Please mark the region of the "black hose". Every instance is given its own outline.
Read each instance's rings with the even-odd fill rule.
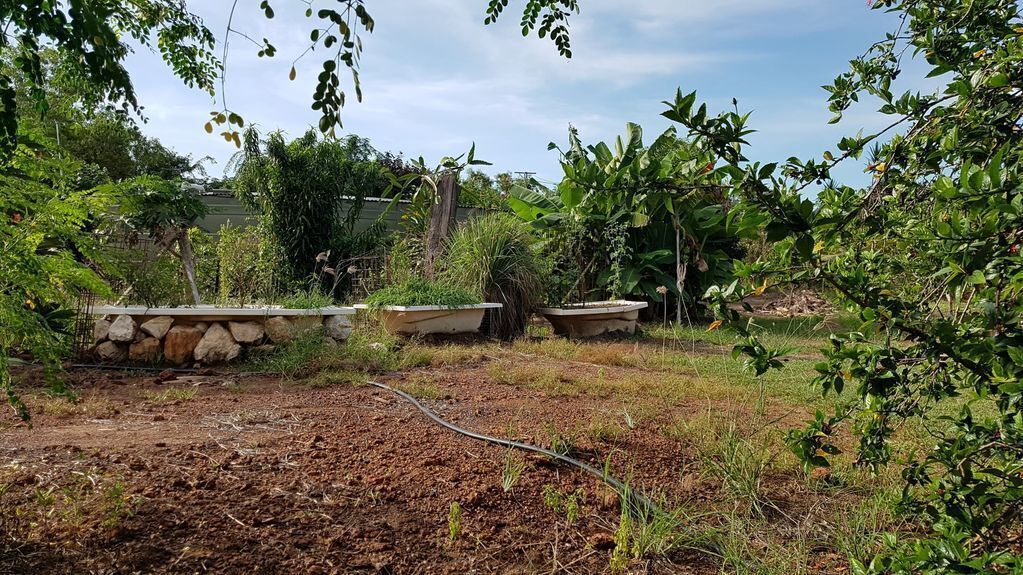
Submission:
[[[408,393],[374,381],[367,381],[369,385],[395,393],[412,404],[436,423],[443,427],[460,434],[474,439],[507,447],[533,452],[547,456],[558,462],[572,466],[584,471],[596,477],[614,489],[632,505],[634,510],[641,508],[647,511],[654,511],[659,508],[642,494],[635,491],[622,482],[591,465],[551,450],[520,442],[480,434],[459,427],[441,418]]]

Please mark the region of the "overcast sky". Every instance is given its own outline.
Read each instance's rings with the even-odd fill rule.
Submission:
[[[630,120],[644,126],[648,143],[670,124],[659,115],[677,87],[696,91],[715,110],[727,107],[735,96],[742,111],[753,111],[750,156],[763,161],[781,161],[793,155],[818,157],[843,135],[885,124],[873,104],[857,106],[841,125],[827,126],[826,94],[821,87],[847,68],[847,62],[892,27],[892,17],[868,8],[864,0],[582,0],[582,13],[572,20],[573,59],[563,60],[548,41],[520,36],[517,14],[509,10],[497,26],[483,26],[484,0],[383,0],[367,3],[377,25],[374,33],[363,35],[365,50],[362,64],[363,104],[351,97],[343,112],[344,131],[368,137],[377,149],[425,157],[429,163],[463,152],[475,141],[478,156],[495,164],[486,171],[534,171],[542,181],[553,182],[560,174],[556,153],[547,151],[547,142],[565,143],[568,124],[576,125],[585,143],[613,139]],[[314,19],[304,18],[305,4],[294,0],[275,1],[276,18],[267,22],[258,8],[259,0],[240,0],[234,25],[257,38],[268,37],[279,49],[276,59],[257,59],[255,48],[235,36],[228,60],[227,97],[229,106],[265,131],[280,129],[296,137],[319,119],[309,105],[323,53],[312,53],[299,63],[297,81],[287,80],[292,59],[306,47]],[[219,175],[235,149],[202,129],[210,111],[219,107],[206,94],[187,88],[162,65],[158,55],[140,51],[127,62],[149,121],[143,129],[179,152],[217,158],[210,175]],[[189,0],[190,6],[222,40],[230,4],[229,0]],[[838,174],[851,183],[863,182],[862,165],[844,167]]]

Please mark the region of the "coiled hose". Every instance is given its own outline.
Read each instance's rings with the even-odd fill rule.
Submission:
[[[593,466],[586,463],[551,450],[524,443],[477,433],[459,427],[445,420],[433,412],[414,397],[407,393],[378,382],[368,381],[369,385],[394,393],[412,404],[436,423],[445,428],[467,437],[502,446],[527,451],[544,455],[560,463],[575,467],[596,477],[619,493],[622,497],[628,501],[634,512],[641,509],[647,512],[655,512],[660,509],[642,494],[632,489],[624,483]]]

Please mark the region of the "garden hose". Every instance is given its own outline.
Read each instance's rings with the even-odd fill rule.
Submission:
[[[520,442],[480,434],[459,427],[447,421],[440,417],[408,393],[374,381],[367,381],[369,385],[394,393],[411,403],[436,423],[445,428],[470,438],[506,447],[542,454],[560,463],[575,467],[596,477],[619,493],[631,506],[633,511],[656,512],[659,508],[642,494],[634,490],[619,480],[591,465],[551,450]]]

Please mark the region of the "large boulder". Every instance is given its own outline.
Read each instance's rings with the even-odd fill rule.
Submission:
[[[96,357],[103,362],[110,362],[115,363],[124,361],[127,356],[127,346],[111,341],[104,341],[97,346],[95,350]]]
[[[228,328],[232,336],[237,343],[250,344],[256,343],[263,339],[265,332],[263,325],[259,322],[253,321],[241,322],[229,321]]]
[[[133,341],[136,333],[137,325],[133,318],[128,315],[119,315],[112,323],[109,328],[107,336],[109,340],[116,342],[129,342]]]
[[[100,319],[94,323],[94,342],[98,343],[106,340],[108,335],[111,324],[110,320]]]
[[[139,341],[130,345],[129,350],[128,357],[130,361],[139,363],[154,364],[159,360],[161,351],[161,344],[159,339],[155,337],[147,337]]]
[[[228,330],[221,323],[213,323],[207,330],[193,352],[194,359],[204,364],[227,362],[237,358],[241,351],[241,347],[233,338]]]
[[[347,316],[341,315],[326,316],[323,322],[325,333],[328,337],[337,341],[342,341],[347,339],[350,335],[352,331],[352,325]]]
[[[141,324],[140,329],[144,332],[157,339],[162,339],[171,327],[174,322],[173,318],[169,316],[159,316]]]
[[[194,351],[203,336],[203,332],[193,327],[183,326],[172,326],[164,338],[164,356],[169,362],[180,365],[191,360]]]

